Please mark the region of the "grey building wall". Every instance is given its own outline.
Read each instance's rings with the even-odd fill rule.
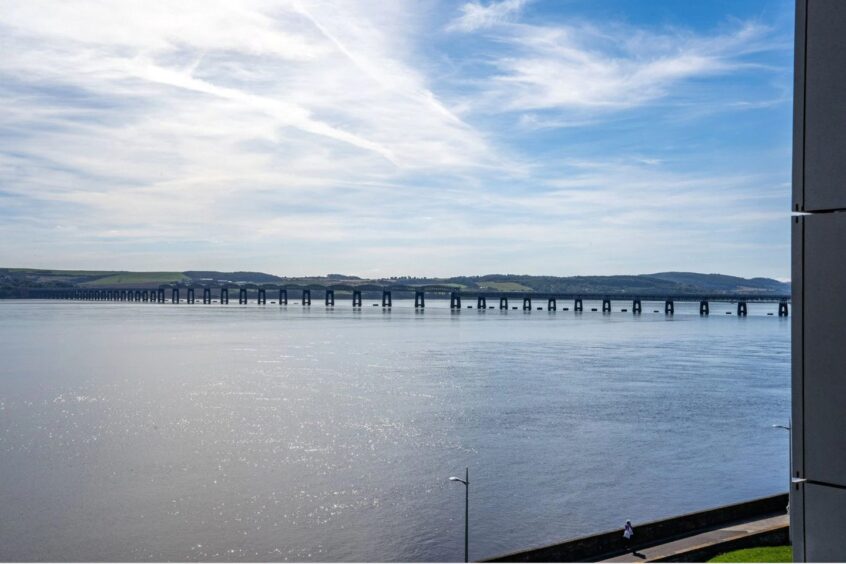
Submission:
[[[846,0],[797,0],[794,105],[793,212],[805,212],[793,218],[793,350],[792,475],[795,482],[791,487],[791,525],[795,561],[846,561],[846,36]]]

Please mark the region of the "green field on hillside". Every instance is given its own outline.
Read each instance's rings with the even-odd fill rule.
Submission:
[[[479,283],[480,288],[506,292],[521,291],[526,291],[531,292],[532,288],[516,282],[492,282],[486,281]]]
[[[86,282],[81,285],[91,287],[116,285],[139,284],[162,284],[178,282],[187,282],[191,280],[181,272],[127,272],[107,276]]]
[[[106,276],[119,273],[119,271],[97,271],[75,270],[55,270],[20,268],[7,268],[3,270],[13,273],[27,274],[44,277],[76,277],[85,276],[89,277],[98,276]]]

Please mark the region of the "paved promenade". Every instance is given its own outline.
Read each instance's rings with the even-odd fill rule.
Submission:
[[[740,541],[746,537],[774,532],[789,525],[788,515],[784,514],[761,519],[753,520],[739,523],[650,547],[637,550],[636,554],[627,554],[608,559],[603,562],[649,562],[672,561],[691,561],[686,559],[684,555],[691,555],[705,549],[726,543],[731,543]],[[726,550],[734,550],[728,545]]]

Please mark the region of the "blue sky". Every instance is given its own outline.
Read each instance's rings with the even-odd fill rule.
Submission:
[[[627,0],[379,1],[124,2],[0,0],[0,261],[1,266],[146,270],[183,269],[258,270],[289,276],[338,272],[368,276],[509,273],[548,274],[629,274],[679,270],[789,278],[789,246],[793,15],[792,0],[730,1]]]

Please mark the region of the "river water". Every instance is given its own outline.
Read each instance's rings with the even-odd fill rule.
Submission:
[[[787,491],[788,433],[770,426],[789,420],[789,320],[771,316],[777,306],[751,304],[748,318],[737,318],[730,304],[711,304],[711,317],[699,318],[697,304],[676,304],[676,316],[664,317],[662,304],[644,303],[643,316],[620,312],[617,301],[612,314],[567,311],[449,311],[445,301],[428,300],[425,313],[416,313],[410,302],[396,302],[389,312],[368,302],[360,312],[343,303],[328,311],[324,306],[119,304],[0,300],[0,560],[450,561],[463,559],[464,486],[446,479],[470,467],[470,558],[477,559],[634,523]]]

